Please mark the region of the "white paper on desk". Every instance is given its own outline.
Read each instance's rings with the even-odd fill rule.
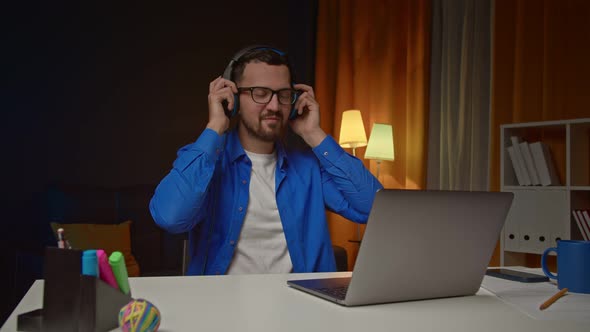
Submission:
[[[536,283],[525,283],[507,280],[490,276],[485,276],[482,283],[482,287],[493,293],[502,300],[516,308],[520,311],[535,319],[544,320],[562,320],[590,322],[590,294],[582,294],[568,293],[548,308],[544,310],[539,310],[539,306],[558,291],[557,285],[548,282]]]

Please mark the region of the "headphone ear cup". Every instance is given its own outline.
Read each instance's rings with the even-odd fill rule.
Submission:
[[[238,112],[240,107],[239,102],[239,98],[238,94],[234,94],[234,105],[233,110],[232,117],[236,115],[237,115]]]
[[[295,107],[298,96],[296,94],[295,96],[295,100],[293,101],[293,105],[291,111],[289,115],[289,120],[293,120],[294,119],[298,116],[297,109],[296,107]]]
[[[225,100],[222,101],[222,105],[224,109],[226,116],[231,119],[232,118],[238,113],[239,109],[239,99],[237,94],[233,94],[234,98],[234,102],[233,107],[232,109],[229,109],[228,104],[229,103]]]
[[[289,120],[293,120],[294,119],[298,116],[297,109],[293,106],[289,115]]]

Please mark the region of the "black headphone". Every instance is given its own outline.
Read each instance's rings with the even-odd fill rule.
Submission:
[[[222,77],[227,80],[231,80],[231,75],[234,68],[235,63],[237,63],[243,55],[251,51],[259,49],[263,49],[270,50],[274,52],[283,57],[287,57],[287,53],[273,47],[264,45],[253,45],[242,49],[235,54],[225,69]],[[234,101],[233,108],[229,109],[227,100],[225,100],[222,102],[226,115],[230,118],[234,117],[238,113],[239,107],[239,98],[238,94],[234,94]],[[295,101],[290,112],[289,119],[292,119],[298,116],[297,109],[295,108]],[[291,63],[287,63],[290,71],[290,75],[293,75]],[[287,62],[289,62],[288,57],[287,58]],[[295,100],[297,99],[297,94]]]

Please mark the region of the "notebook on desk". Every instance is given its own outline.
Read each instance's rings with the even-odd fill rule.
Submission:
[[[506,192],[419,191],[415,190],[384,190],[377,192],[351,278],[328,278],[304,280],[288,280],[289,286],[346,306],[352,306],[469,295],[475,294],[479,288],[512,202],[513,194]]]

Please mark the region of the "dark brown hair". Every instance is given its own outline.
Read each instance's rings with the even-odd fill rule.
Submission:
[[[241,81],[246,64],[253,62],[261,62],[270,65],[286,65],[288,68],[291,82],[295,81],[293,70],[286,53],[270,47],[265,47],[261,48],[256,48],[248,51],[244,54],[234,63],[231,74],[231,81],[236,82]]]

